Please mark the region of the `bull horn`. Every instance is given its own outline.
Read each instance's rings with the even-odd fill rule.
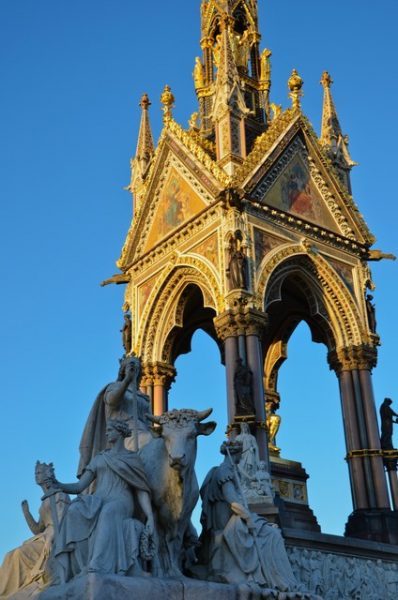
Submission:
[[[198,411],[197,416],[199,422],[200,422],[207,418],[213,411],[213,409],[211,408],[200,411]]]
[[[159,416],[157,416],[147,413],[146,416],[147,419],[153,423],[156,424],[160,425],[161,423],[160,421],[161,417]]]

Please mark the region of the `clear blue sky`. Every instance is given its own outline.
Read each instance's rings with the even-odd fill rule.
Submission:
[[[77,449],[82,428],[97,391],[116,376],[120,347],[122,287],[99,288],[99,282],[116,271],[115,266],[131,217],[131,197],[122,188],[129,183],[129,160],[135,149],[139,116],[138,101],[145,90],[152,99],[151,116],[155,138],[160,134],[161,120],[159,97],[165,82],[171,85],[176,98],[175,118],[184,125],[196,106],[191,75],[195,56],[199,54],[199,0],[147,1],[105,0],[4,0],[0,3],[1,237],[1,381],[2,429],[0,455],[2,493],[0,497],[0,556],[29,535],[18,504],[26,497],[36,511],[41,490],[32,482],[35,459],[54,462],[60,480],[74,480],[78,456]],[[333,92],[344,131],[350,135],[352,157],[360,163],[353,175],[354,196],[378,242],[375,246],[397,254],[396,164],[397,34],[398,5],[396,0],[339,2],[332,5],[316,0],[259,0],[263,45],[273,49],[273,101],[288,106],[286,82],[294,66],[305,80],[303,106],[314,127],[319,131],[322,91],[318,82],[324,69],[329,70],[335,81]],[[278,440],[286,458],[301,460],[311,476],[309,487],[311,505],[325,532],[341,533],[351,508],[337,382],[326,366],[326,348],[311,343],[308,330],[302,325],[294,335],[280,377],[283,425]],[[220,460],[217,449],[225,427],[225,382],[215,344],[200,332],[194,338],[192,354],[180,358],[177,364],[180,375],[170,394],[171,406],[214,407],[219,427],[216,435],[199,441],[198,479]],[[383,343],[374,379],[378,404],[386,394],[398,398],[396,381],[397,299],[397,263],[386,262],[373,265],[379,328]]]

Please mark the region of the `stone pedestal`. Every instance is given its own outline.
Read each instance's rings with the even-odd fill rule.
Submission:
[[[39,596],[40,600],[128,600],[135,599],[156,600],[160,598],[176,600],[207,600],[212,597],[221,600],[272,600],[303,599],[321,600],[319,596],[293,592],[289,593],[251,587],[247,584],[233,585],[194,580],[189,578],[173,579],[161,579],[149,577],[123,577],[112,575],[101,575],[92,573],[85,576],[79,577],[65,585],[50,587]]]
[[[372,510],[364,510],[355,510],[349,517],[345,529],[345,536],[386,543],[398,545],[398,511],[394,511],[386,509]]]
[[[320,532],[321,530],[316,518],[308,503],[307,487],[306,482],[309,477],[305,470],[299,462],[289,460],[273,455],[270,458],[272,482],[276,493],[275,503],[279,510],[279,523],[282,528],[289,528],[309,531]]]

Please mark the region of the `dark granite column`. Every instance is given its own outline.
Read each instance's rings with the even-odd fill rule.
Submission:
[[[261,459],[269,463],[264,395],[263,378],[264,373],[261,342],[264,329],[267,324],[267,314],[243,306],[236,309],[227,311],[217,317],[214,321],[218,337],[224,342],[227,387],[228,415],[229,425],[237,424],[243,421],[248,422],[257,440]],[[248,367],[252,373],[252,397],[255,414],[248,415],[244,414],[236,415],[236,392],[234,382],[237,358],[241,359],[244,366]]]
[[[230,310],[216,317],[214,321],[218,337],[224,344],[224,356],[226,376],[227,405],[228,425],[233,425],[236,413],[236,408],[234,384],[234,376],[237,358],[239,357],[238,338],[238,331],[235,317]]]
[[[365,482],[363,459],[353,453],[361,448],[355,403],[355,399],[350,371],[342,371],[339,375],[339,380],[341,401],[347,456],[352,456],[348,460],[348,465],[353,505],[354,510],[359,509],[363,509],[368,507],[368,500]]]
[[[371,374],[370,370],[360,369],[358,373],[361,388],[365,419],[369,443],[369,447],[375,450],[381,450],[380,438],[376,410]],[[376,496],[376,501],[377,507],[386,508],[390,508],[390,503],[382,456],[374,454],[370,459],[375,484]]]
[[[253,397],[256,415],[256,437],[259,449],[260,459],[266,461],[269,465],[268,441],[266,431],[266,422],[263,380],[263,364],[261,342],[259,335],[249,334],[246,339],[247,341],[247,363],[253,374]]]
[[[374,347],[364,345],[343,348],[336,352],[329,353],[329,363],[339,377],[342,409],[347,452],[347,456],[354,509],[347,522],[345,535],[348,536],[388,543],[398,543],[398,512],[391,511],[386,476],[384,470],[371,377],[371,369],[375,366],[377,354]]]

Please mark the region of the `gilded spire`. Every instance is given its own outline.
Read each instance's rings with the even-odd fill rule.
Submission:
[[[326,70],[323,74],[320,82],[324,89],[323,113],[322,118],[322,128],[320,142],[326,146],[332,146],[338,140],[342,133],[336,110],[331,92],[331,87],[333,81],[329,73]]]
[[[339,174],[341,179],[350,192],[350,186],[349,173],[351,168],[357,164],[351,158],[348,147],[348,135],[343,135],[331,91],[331,86],[333,81],[329,73],[326,70],[323,74],[320,82],[324,89],[323,111],[322,118],[322,127],[320,139],[321,144],[324,146]]]
[[[221,33],[218,40],[219,46],[219,61],[217,75],[217,82],[216,84],[219,88],[223,86],[233,86],[239,79],[237,67],[231,43],[231,26],[230,19],[225,13],[221,22]]]
[[[256,0],[202,0],[201,13],[201,39],[202,57],[196,59],[194,74],[195,88],[200,106],[201,121],[200,132],[203,138],[211,139],[214,137],[215,127],[214,115],[218,112],[220,105],[220,88],[225,98],[228,89],[239,87],[240,93],[234,96],[235,101],[237,95],[247,99],[250,109],[245,118],[245,128],[247,140],[250,149],[256,134],[260,134],[266,129],[269,110],[270,70],[269,57],[267,53],[260,60],[260,42],[261,38],[258,27],[258,8]],[[239,110],[245,110],[246,102],[239,101]]]
[[[227,110],[233,110],[241,115],[246,113],[247,111],[240,83],[240,78],[231,41],[233,34],[231,31],[231,18],[224,12],[221,24],[221,32],[218,37],[218,67],[215,88],[215,96],[213,108],[213,119],[215,119]]]
[[[248,113],[241,85],[235,54],[232,47],[234,32],[232,28],[233,20],[228,14],[223,12],[221,22],[221,31],[217,40],[218,47],[216,56],[218,70],[215,85],[215,95],[211,118],[214,122],[216,138],[217,158],[229,175],[233,173],[236,164],[240,164],[242,160],[246,155],[246,146],[244,120]]]
[[[131,162],[131,182],[128,189],[133,193],[136,198],[136,203],[139,201],[140,193],[150,161],[154,153],[154,143],[149,118],[149,107],[151,103],[147,94],[145,93],[142,97],[139,105],[142,109],[141,120],[135,157]]]
[[[136,159],[148,163],[154,152],[154,145],[152,133],[149,118],[149,112],[148,110],[151,103],[148,96],[145,92],[141,99],[139,106],[141,107],[142,111],[140,127],[136,152]]]

